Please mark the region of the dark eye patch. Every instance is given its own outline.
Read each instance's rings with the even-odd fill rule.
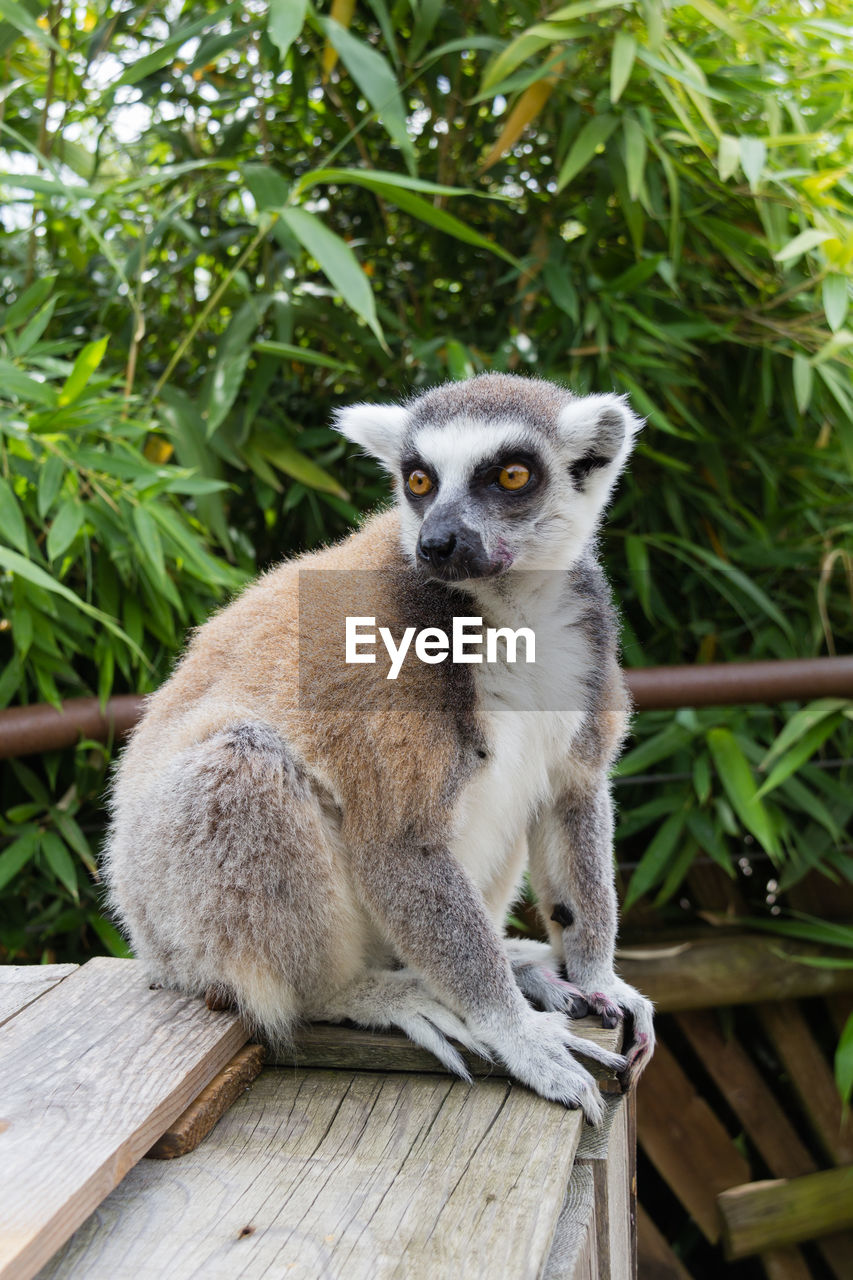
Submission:
[[[470,486],[472,490],[495,489],[505,496],[513,498],[531,493],[539,484],[546,470],[538,457],[525,448],[514,449],[510,448],[501,448],[500,453],[494,455],[477,466],[471,476]],[[503,469],[515,463],[523,464],[529,471],[531,477],[527,484],[520,489],[513,491],[500,488],[497,483],[498,477]]]
[[[592,471],[603,468],[611,463],[612,459],[596,453],[590,452],[570,464],[569,471],[572,479],[578,488],[583,489],[586,480]]]

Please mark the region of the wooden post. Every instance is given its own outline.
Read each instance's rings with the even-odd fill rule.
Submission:
[[[797,1243],[853,1227],[853,1165],[808,1175],[798,1178],[755,1182],[732,1188],[720,1194],[717,1201],[721,1217],[724,1248],[728,1259],[735,1259],[768,1249]]]

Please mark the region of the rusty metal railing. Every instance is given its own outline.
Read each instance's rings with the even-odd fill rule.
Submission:
[[[684,707],[736,705],[808,700],[824,696],[853,696],[853,655],[823,658],[629,669],[625,674],[637,710],[671,709]],[[11,708],[0,712],[0,759],[68,748],[82,739],[101,741],[126,737],[141,716],[144,699],[136,695],[123,695],[110,698],[102,710],[96,698],[80,698],[65,702],[61,711],[43,704]]]

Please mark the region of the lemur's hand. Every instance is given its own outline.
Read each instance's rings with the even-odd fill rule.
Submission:
[[[654,1051],[655,1039],[652,1002],[613,973],[600,981],[586,984],[583,996],[590,1013],[600,1014],[603,1027],[615,1027],[623,1017],[626,1023],[623,1050],[627,1060],[627,1066],[621,1077],[627,1090],[634,1086],[650,1060]]]

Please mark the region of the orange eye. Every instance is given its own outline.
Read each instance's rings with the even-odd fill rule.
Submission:
[[[498,477],[498,482],[501,487],[507,490],[516,491],[526,486],[530,480],[531,476],[530,469],[520,463],[511,463],[502,469]]]
[[[407,483],[410,491],[417,496],[423,496],[430,492],[433,487],[433,483],[429,476],[423,471],[415,469],[408,477]]]

